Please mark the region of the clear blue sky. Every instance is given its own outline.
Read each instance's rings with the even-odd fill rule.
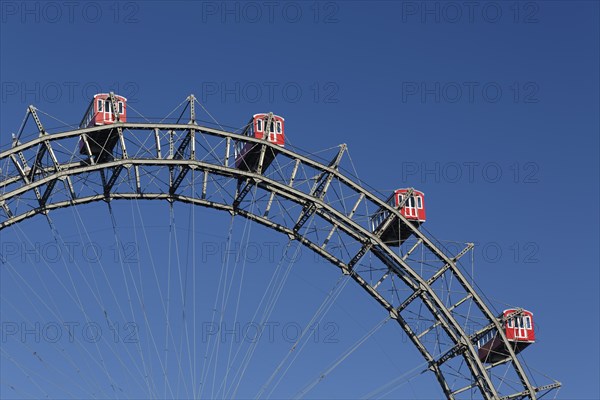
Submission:
[[[384,193],[398,187],[415,186],[427,194],[428,230],[439,239],[480,243],[475,253],[475,276],[479,286],[499,310],[506,304],[522,306],[535,312],[539,341],[524,354],[528,365],[564,383],[559,399],[600,399],[599,258],[599,5],[597,1],[471,2],[354,1],[348,2],[99,2],[83,3],[2,1],[0,37],[1,96],[0,143],[4,149],[19,126],[29,103],[66,122],[78,122],[94,92],[113,90],[128,98],[134,108],[153,118],[163,116],[192,92],[221,124],[241,127],[253,113],[271,111],[286,117],[287,137],[298,147],[314,151],[346,143],[361,178]],[[398,346],[393,342],[398,326],[389,326],[312,394],[316,396],[360,396],[420,364],[416,352],[405,340]],[[298,380],[279,387],[278,396],[290,396],[328,363],[314,364],[312,357],[340,354],[384,317],[370,298],[349,286],[326,321],[337,323],[336,344],[318,342],[297,372]],[[303,271],[293,274],[287,302],[296,294],[315,307],[337,279],[337,271],[306,257]],[[3,270],[3,321],[43,320],[32,311],[24,297],[14,293]],[[195,211],[223,229],[197,225],[199,232],[222,244],[227,234],[228,218],[203,209]],[[164,215],[154,225],[150,242],[168,238],[168,207],[142,204],[147,215]],[[33,243],[48,243],[49,230],[42,217],[21,224]],[[405,398],[439,397],[438,387],[416,383],[391,394]],[[28,384],[2,357],[1,394],[15,396],[8,385]],[[76,215],[69,210],[56,216],[67,235]],[[106,215],[104,204],[81,208],[82,215]],[[2,242],[19,243],[20,231],[2,232]],[[281,321],[306,321],[296,309],[290,316],[280,310]],[[126,204],[117,210],[132,219],[132,207]],[[290,344],[279,339],[273,347],[283,351]],[[111,231],[94,234],[110,243]],[[253,226],[257,237],[273,235]],[[16,303],[19,313],[4,303],[5,298]],[[69,301],[58,288],[57,303]],[[95,386],[94,382],[82,381],[83,390]],[[23,347],[12,355],[37,351]],[[45,393],[32,385],[29,394]],[[17,256],[15,265],[28,265]],[[245,396],[255,395],[250,384]],[[166,257],[166,247],[156,257]],[[61,375],[51,378],[60,385]]]

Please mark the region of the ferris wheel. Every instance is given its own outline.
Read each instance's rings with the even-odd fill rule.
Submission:
[[[178,256],[178,246],[197,233],[194,214],[196,206],[221,212],[228,219],[226,251],[231,247],[235,223],[243,226],[241,235],[247,242],[252,224],[280,234],[287,241],[256,310],[256,326],[260,336],[294,264],[293,254],[304,248],[338,269],[339,279],[306,325],[314,326],[329,309],[347,282],[353,282],[383,309],[381,322],[295,394],[304,398],[374,332],[389,321],[396,322],[423,359],[412,375],[429,374],[440,385],[440,397],[499,399],[541,398],[561,386],[553,379],[539,385],[521,355],[536,340],[534,314],[517,306],[494,312],[459,261],[474,249],[471,243],[455,254],[426,231],[426,194],[413,188],[400,188],[382,197],[343,167],[349,160],[347,147],[341,144],[324,159],[291,147],[284,117],[270,113],[253,114],[247,125],[237,131],[198,121],[196,114],[198,103],[192,94],[166,117],[178,116],[172,119],[134,121],[133,110],[125,98],[111,92],[94,95],[78,126],[49,133],[40,119],[41,112],[31,105],[11,147],[0,152],[0,226],[3,242],[10,238],[27,243],[29,234],[20,227],[28,220],[44,225],[59,249],[68,249],[70,233],[89,240],[104,221],[117,245],[116,270],[109,270],[104,266],[84,271],[66,261],[59,268],[21,270],[3,253],[3,272],[15,285],[15,291],[26,295],[28,304],[3,294],[1,302],[27,321],[48,313],[63,326],[75,314],[87,322],[87,336],[93,335],[92,322],[102,318],[118,342],[124,342],[137,325],[117,327],[118,316],[134,315],[139,326],[149,328],[144,342],[123,350],[104,338],[80,345],[74,355],[57,346],[56,356],[67,368],[46,375],[22,360],[34,359],[38,366],[49,363],[30,341],[18,341],[25,329],[17,324],[3,324],[2,362],[16,372],[1,377],[7,393],[30,395],[61,393],[67,396],[130,397],[122,382],[134,382],[147,397],[236,397],[253,360],[258,341],[219,350],[218,342],[208,354],[196,347],[196,307],[204,293],[195,288],[202,271],[163,272]],[[143,229],[157,219],[163,222],[168,240],[168,254],[149,259],[145,272],[127,266],[127,247],[119,236],[128,228],[149,251],[155,246]],[[245,266],[226,256],[220,271],[212,271],[219,283],[208,289],[216,291],[211,323],[219,322],[219,309],[239,291],[235,280]],[[271,396],[303,344],[304,330],[281,362],[256,387],[256,398]],[[160,217],[139,207],[142,200],[163,200],[169,211]],[[82,213],[76,210],[94,202],[106,202],[108,214]],[[227,353],[223,377],[215,378],[218,351]],[[24,258],[30,263],[48,264],[37,248]],[[116,203],[130,203],[132,217],[122,217]],[[53,217],[63,209],[73,210],[71,223]],[[195,259],[208,250],[191,244],[188,257]],[[176,209],[178,204],[189,205],[189,215],[183,216]],[[234,301],[235,316],[244,305],[240,295]],[[162,321],[160,336],[154,329],[153,317]],[[98,257],[99,248],[91,245],[86,254]],[[29,285],[30,276],[38,276],[39,288]],[[33,124],[35,135],[27,136],[29,124]],[[366,397],[379,397],[383,392],[376,390]],[[27,382],[28,390],[12,382]],[[180,283],[190,275],[191,283]],[[66,299],[57,300],[59,290]],[[61,379],[72,383],[61,387]],[[184,324],[177,329],[174,319]]]

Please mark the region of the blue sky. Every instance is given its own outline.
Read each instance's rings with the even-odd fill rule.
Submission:
[[[78,122],[95,90],[113,90],[127,97],[131,105],[151,118],[165,115],[191,93],[225,126],[242,126],[253,113],[272,111],[286,118],[287,137],[296,146],[313,152],[346,142],[360,177],[385,194],[398,187],[414,186],[427,194],[428,231],[439,239],[480,244],[475,251],[475,276],[479,287],[499,310],[506,304],[522,306],[533,311],[539,328],[539,341],[527,351],[527,364],[564,383],[558,398],[599,399],[599,267],[599,6],[597,1],[472,2],[351,1],[347,2],[94,2],[77,4],[2,1],[0,40],[1,96],[0,143],[5,149],[30,103],[66,122]],[[337,355],[376,324],[380,316],[371,299],[348,286],[342,304],[329,320],[338,324],[340,344],[318,343],[313,357],[324,351]],[[389,327],[363,352],[343,365],[345,375],[363,379],[387,371],[387,380],[419,364],[416,351],[406,342],[375,371],[365,371],[364,365],[379,362],[398,327]],[[289,292],[313,291],[315,304],[337,279],[337,270],[306,260],[306,274],[295,275]],[[344,380],[339,377],[321,388],[320,395],[361,396],[378,385],[339,388]],[[50,231],[40,217],[20,224],[34,243],[43,242]],[[164,239],[168,215],[166,206],[144,205],[146,213],[163,212],[152,231],[151,241]],[[394,394],[408,398],[432,398],[440,393],[425,383]],[[218,232],[200,226],[200,233],[215,236],[220,244],[227,235],[226,226]],[[56,214],[67,233],[75,213]],[[2,232],[2,242],[18,242],[19,231]],[[104,205],[81,207],[82,214],[97,215]],[[2,368],[2,384],[19,380]],[[228,218],[198,209],[209,218],[226,223]],[[293,396],[293,384],[277,395]],[[298,383],[311,377],[304,375],[300,368]],[[122,208],[132,221],[130,205]],[[271,235],[254,226],[257,235]],[[110,232],[97,239],[110,241]],[[276,342],[281,349],[290,343]]]

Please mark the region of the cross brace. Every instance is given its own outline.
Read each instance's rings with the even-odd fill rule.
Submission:
[[[310,195],[319,199],[323,199],[333,178],[334,174],[330,171],[324,171],[318,177],[311,191]],[[316,206],[312,203],[305,204],[299,217],[293,229],[296,233],[305,224],[308,219],[316,210]],[[344,153],[346,149],[346,144],[342,144],[338,153],[327,167],[337,169]]]

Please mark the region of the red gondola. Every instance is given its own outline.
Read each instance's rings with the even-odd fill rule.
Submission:
[[[411,197],[407,199],[403,207],[399,208],[399,212],[408,220],[411,225],[418,227],[426,220],[426,215],[424,199],[424,193],[414,189]],[[412,234],[412,230],[406,226],[405,222],[400,222],[395,218],[381,234],[380,236],[385,243],[389,246],[399,246]],[[382,208],[375,213],[370,219],[372,232],[374,232],[380,229],[382,225],[389,215],[388,209]],[[409,189],[398,189],[389,197],[386,203],[398,209]]]
[[[265,139],[269,142],[279,146],[284,147],[285,142],[284,129],[284,118],[270,113],[266,114],[256,114],[251,118],[242,135],[248,136],[260,139]],[[242,141],[237,141],[235,145],[235,167],[241,170],[254,172],[257,171],[260,160],[261,146],[256,144]],[[272,149],[268,148],[263,157],[262,172],[271,164],[275,157],[275,153]]]
[[[109,93],[101,93],[94,96],[80,124],[79,128],[86,128],[96,126],[111,125],[117,122],[126,122],[127,106],[127,100],[124,96],[114,95],[116,103],[117,113],[113,113],[113,108]],[[112,157],[112,152],[118,140],[118,135],[115,129],[108,129],[90,133],[87,135],[91,153],[99,162],[108,159]],[[88,154],[84,141],[80,139],[79,146],[80,154]]]
[[[508,318],[502,325],[506,336],[514,352],[519,353],[531,344],[535,342],[535,334],[533,318],[533,314],[527,310],[523,310],[519,313],[517,309],[508,309],[503,312],[501,317]],[[487,363],[494,363],[503,360],[508,357],[508,350],[495,329],[494,329],[478,340],[478,355],[481,361]]]

